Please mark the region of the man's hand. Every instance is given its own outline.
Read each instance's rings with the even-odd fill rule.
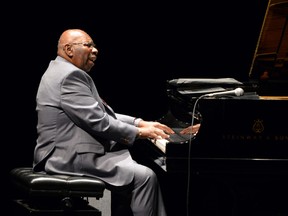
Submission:
[[[193,135],[197,134],[198,131],[200,127],[200,124],[195,124],[195,125],[187,127],[187,128],[184,129],[179,133],[184,134],[193,134]]]
[[[174,132],[170,127],[164,124],[157,122],[147,121],[141,120],[143,121],[140,121],[138,126],[139,128],[139,138],[143,138],[160,139],[165,139],[169,138],[169,134],[173,134]]]

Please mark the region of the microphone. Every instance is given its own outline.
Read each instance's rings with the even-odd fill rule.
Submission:
[[[236,88],[236,89],[228,91],[217,92],[215,93],[206,94],[205,97],[213,97],[217,96],[218,97],[227,95],[242,96],[244,94],[244,90],[241,88]]]

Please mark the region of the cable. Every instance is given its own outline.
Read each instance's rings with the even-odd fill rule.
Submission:
[[[186,212],[187,216],[190,216],[189,211],[190,189],[190,185],[191,171],[190,166],[191,168],[190,158],[191,160],[191,151],[192,135],[193,135],[192,133],[193,129],[192,128],[194,124],[194,119],[195,119],[194,115],[195,115],[196,108],[198,101],[204,97],[208,96],[207,95],[203,95],[199,97],[198,97],[194,104],[192,113],[191,122],[191,133],[188,134],[190,134],[188,150],[188,155],[187,159],[188,163],[187,177],[187,186],[186,203]]]

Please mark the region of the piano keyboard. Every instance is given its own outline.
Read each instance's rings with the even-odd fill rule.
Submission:
[[[154,144],[164,153],[166,153],[166,145],[169,141],[165,139],[152,139],[154,140],[149,140]]]
[[[174,143],[178,143],[180,144],[188,141],[189,139],[194,137],[194,135],[190,136],[190,134],[180,134],[180,131],[184,129],[182,128],[171,128],[173,129],[175,133],[170,135],[171,136],[167,139],[157,139],[149,140],[153,143],[164,153],[166,153],[166,144],[170,142]]]

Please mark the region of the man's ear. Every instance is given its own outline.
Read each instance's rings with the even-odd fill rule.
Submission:
[[[67,56],[72,57],[73,57],[73,49],[71,45],[67,44],[63,47],[63,49]]]

